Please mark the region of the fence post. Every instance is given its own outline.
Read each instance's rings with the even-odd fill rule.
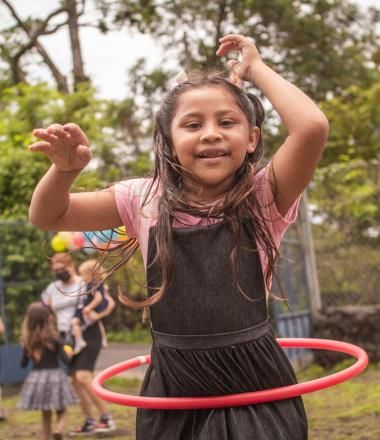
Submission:
[[[310,221],[309,222],[308,209],[307,192],[305,191],[301,199],[299,210],[299,217],[300,221],[296,223],[299,225],[299,233],[301,242],[305,255],[306,276],[310,295],[310,304],[311,314],[313,315],[320,310],[322,306],[317,270],[314,246]]]

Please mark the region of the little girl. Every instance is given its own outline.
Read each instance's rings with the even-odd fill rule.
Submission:
[[[33,368],[27,377],[22,387],[20,407],[26,410],[42,410],[42,439],[47,440],[52,439],[52,412],[55,411],[57,418],[53,435],[54,440],[63,439],[62,432],[64,427],[66,406],[76,404],[76,399],[66,374],[63,369],[58,366],[60,360],[67,364],[70,360],[58,338],[58,332],[54,315],[51,308],[41,302],[35,302],[29,305],[21,330],[21,344],[23,348],[23,354],[21,362],[21,367],[26,367],[30,360],[33,364]]]
[[[100,268],[96,260],[91,259],[86,261],[80,265],[78,270],[81,277],[86,284],[84,288],[85,295],[82,296],[71,320],[72,334],[74,337],[74,354],[78,354],[87,344],[83,337],[82,331],[94,323],[90,318],[90,315],[92,311],[99,313],[105,310],[108,305],[108,301],[105,296],[105,287],[102,281],[102,277],[99,273]],[[99,324],[102,337],[102,345],[104,348],[107,344],[106,339],[106,335],[103,323],[99,320]]]
[[[182,81],[169,92],[156,115],[154,134],[155,172],[152,179],[130,179],[100,192],[70,194],[70,185],[90,160],[89,142],[76,124],[57,125],[33,131],[40,140],[29,147],[31,151],[41,151],[54,163],[36,187],[30,209],[30,221],[39,227],[48,230],[102,230],[124,224],[130,238],[125,243],[125,260],[129,259],[139,244],[144,258],[148,287],[148,298],[137,304],[124,296],[125,304],[149,308],[153,335],[151,362],[140,393],[146,396],[208,396],[253,391],[293,384],[296,379],[290,363],[276,341],[268,317],[267,300],[279,245],[286,229],[295,220],[300,195],[312,177],[327,139],[328,122],[317,107],[304,93],[277,74],[263,62],[255,44],[248,38],[234,33],[221,38],[217,55],[224,56],[233,50],[241,53],[241,61],[229,61],[234,78],[231,82],[218,74],[182,76]],[[181,411],[137,410],[137,440],[247,440],[307,440],[307,422],[302,400],[298,397],[287,400],[229,408]],[[259,166],[263,150],[261,130],[264,114],[262,106],[256,97],[246,92],[239,84],[249,80],[269,99],[288,131],[288,136],[267,166]]]

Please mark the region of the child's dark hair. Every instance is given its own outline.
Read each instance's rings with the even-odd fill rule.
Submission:
[[[54,313],[50,307],[41,302],[34,302],[29,305],[24,319],[22,324],[20,342],[29,357],[38,362],[41,358],[43,351],[54,349],[54,341],[58,339],[58,332]]]
[[[265,274],[265,283],[268,287],[274,271],[274,265],[278,252],[267,226],[262,209],[256,195],[256,188],[253,184],[254,176],[260,169],[259,162],[263,154],[263,143],[261,135],[261,127],[264,117],[264,109],[258,98],[231,83],[220,73],[194,72],[188,75],[188,79],[171,90],[164,99],[156,116],[153,138],[154,138],[155,168],[153,180],[144,198],[143,205],[144,207],[155,194],[155,188],[161,188],[156,233],[157,254],[155,260],[159,260],[162,271],[161,285],[153,295],[141,302],[135,302],[122,294],[118,295],[122,303],[134,307],[148,307],[159,301],[173,279],[174,269],[171,251],[172,243],[172,223],[176,212],[180,211],[191,215],[209,218],[224,218],[234,236],[235,244],[230,256],[233,275],[242,294],[246,296],[240,287],[236,275],[236,264],[243,227],[248,222],[247,231],[258,247],[264,250],[268,264]],[[182,186],[183,177],[188,171],[183,169],[173,153],[173,141],[171,137],[171,124],[181,95],[189,90],[208,86],[221,87],[229,92],[235,99],[237,104],[246,115],[250,128],[257,126],[260,130],[260,135],[255,151],[246,155],[245,159],[237,173],[228,193],[217,205],[195,202]],[[123,263],[130,259],[136,248],[136,239],[125,242],[127,250],[123,258]]]

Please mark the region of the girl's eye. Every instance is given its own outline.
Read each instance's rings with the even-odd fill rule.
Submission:
[[[194,122],[186,124],[186,128],[195,129],[196,129],[200,127],[200,124],[196,122]]]
[[[234,124],[234,121],[230,120],[222,120],[220,123],[220,125],[225,126],[229,126]]]

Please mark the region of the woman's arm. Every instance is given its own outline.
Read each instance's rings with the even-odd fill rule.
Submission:
[[[300,195],[312,178],[315,169],[319,161],[328,136],[328,122],[325,116],[311,99],[299,89],[276,73],[263,62],[255,45],[250,39],[236,34],[232,34],[220,39],[221,45],[217,53],[220,57],[231,51],[240,51],[242,55],[241,63],[234,61],[230,62],[231,67],[240,78],[251,82],[263,92],[278,113],[288,132],[288,136],[283,144],[275,154],[272,160],[272,173],[270,177],[276,185],[277,191],[275,198],[276,205],[280,213],[284,215],[293,203],[296,198]]]
[[[29,211],[29,221],[40,229],[57,231],[61,230],[76,231],[97,230],[108,229],[122,225],[117,209],[114,194],[111,188],[103,191],[70,194],[70,189],[75,179],[88,163],[91,157],[87,139],[82,130],[74,124],[68,124],[64,126],[54,124],[46,130],[40,129],[34,130],[34,135],[42,140],[28,146],[31,152],[43,152],[53,163],[50,168],[37,185],[33,195]]]

